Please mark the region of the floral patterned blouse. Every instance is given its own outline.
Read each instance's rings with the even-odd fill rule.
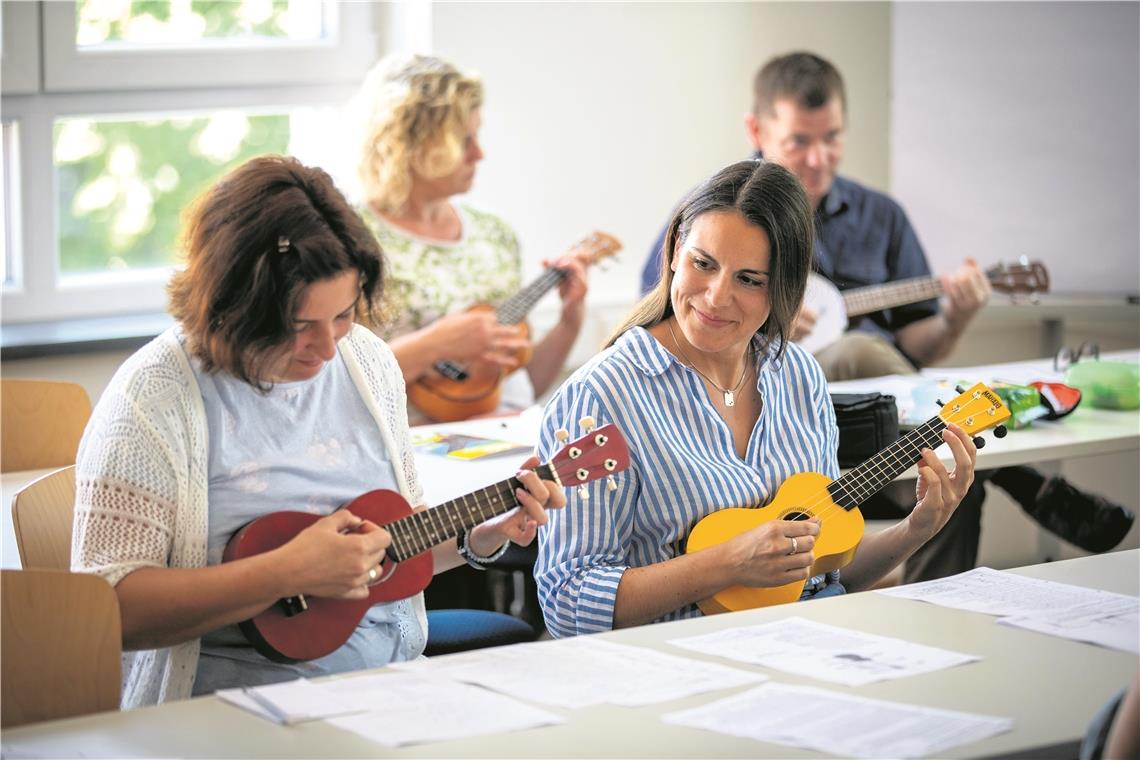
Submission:
[[[385,320],[376,330],[386,341],[422,328],[443,316],[464,310],[478,303],[500,304],[521,288],[522,261],[518,240],[510,226],[497,216],[465,206],[456,205],[461,222],[461,237],[455,241],[442,241],[419,237],[393,227],[366,207],[360,213],[380,243],[386,259],[385,288],[383,297]]]
[[[453,242],[420,237],[394,227],[366,207],[359,211],[378,241],[384,253],[386,269],[382,305],[383,321],[372,328],[386,341],[423,328],[439,318],[481,303],[499,305],[521,289],[522,265],[520,248],[515,232],[507,223],[495,215],[457,204],[456,209],[461,222],[461,237]],[[525,367],[504,379],[499,412],[518,411],[534,403],[534,390]],[[411,426],[431,421],[409,402],[408,416]]]

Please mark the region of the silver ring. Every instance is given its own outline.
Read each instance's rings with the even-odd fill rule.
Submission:
[[[792,544],[791,549],[788,554],[792,555],[798,552],[798,545],[797,540],[794,536],[790,538]]]
[[[370,582],[375,582],[379,575],[378,571],[376,567],[371,567],[368,572],[368,577]]]

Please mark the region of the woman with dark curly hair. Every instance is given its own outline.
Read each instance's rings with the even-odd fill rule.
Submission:
[[[170,309],[178,324],[132,355],[118,371],[94,411],[78,452],[72,570],[100,574],[114,586],[120,602],[125,650],[124,708],[204,694],[224,687],[247,686],[384,665],[422,654],[427,624],[421,595],[371,606],[344,646],[320,659],[288,665],[270,661],[252,648],[236,626],[283,599],[300,595],[364,600],[391,539],[389,532],[338,507],[377,487],[398,491],[413,506],[422,502],[405,415],[403,380],[390,348],[355,320],[375,311],[384,276],[381,252],[373,237],[324,172],[283,156],[253,158],[217,183],[193,208],[185,231],[186,267],[169,284]],[[474,527],[467,535],[468,554],[491,556],[510,540],[528,544],[548,508],[565,503],[560,491],[528,471],[521,474],[520,509]],[[324,516],[278,549],[223,563],[225,544],[238,529],[264,514],[297,509]],[[462,564],[454,539],[432,548],[435,572]]]

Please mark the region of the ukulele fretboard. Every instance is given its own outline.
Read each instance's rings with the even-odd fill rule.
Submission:
[[[848,510],[860,505],[865,499],[879,491],[920,459],[920,453],[923,448],[935,449],[943,443],[942,434],[947,425],[940,417],[936,416],[925,422],[827,486],[834,503]]]
[[[505,480],[435,507],[420,511],[390,523],[385,526],[392,536],[392,543],[388,550],[389,556],[398,562],[407,560],[491,518],[504,513],[519,505],[514,491],[523,485],[517,478],[512,477]],[[535,468],[539,478],[545,480],[554,480],[550,464]]]
[[[940,296],[943,291],[940,281],[930,277],[921,277],[900,281],[886,285],[877,285],[851,289],[841,292],[848,316],[858,316],[902,305],[919,302]]]
[[[541,298],[551,289],[559,284],[566,275],[564,271],[553,268],[548,268],[537,278],[499,306],[496,310],[496,316],[499,324],[512,325],[521,322]]]

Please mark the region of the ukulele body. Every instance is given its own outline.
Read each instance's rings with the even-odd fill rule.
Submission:
[[[529,346],[514,353],[514,365],[506,367],[493,362],[478,360],[462,365],[467,375],[463,380],[450,379],[433,369],[407,387],[408,400],[434,422],[458,421],[494,412],[499,407],[501,396],[501,381],[511,372],[528,364],[533,352]],[[520,337],[529,338],[529,329],[525,321],[514,325]],[[470,307],[469,311],[495,311],[495,306],[481,304]]]
[[[261,613],[238,624],[242,632],[259,653],[274,661],[288,663],[314,659],[330,654],[347,641],[368,609],[375,604],[406,598],[425,589],[434,574],[431,552],[425,552],[399,563],[389,558],[382,565],[383,575],[371,587],[367,599],[347,600],[305,595],[303,609],[293,600],[280,600]],[[282,511],[266,515],[246,525],[228,541],[222,561],[241,559],[279,548],[322,517],[316,514],[292,511]],[[360,517],[382,526],[412,513],[406,500],[396,491],[373,490],[362,495],[343,508]]]
[[[832,481],[822,474],[809,472],[792,475],[781,485],[771,503],[761,508],[727,508],[712,513],[701,519],[693,529],[687,540],[686,553],[693,553],[725,542],[744,532],[774,520],[821,518],[820,529],[813,551],[815,558],[811,570],[811,576],[839,569],[851,561],[863,537],[864,521],[858,507],[846,510],[834,503],[826,489]],[[705,614],[744,610],[796,601],[802,593],[806,579],[776,587],[733,586],[697,603]]]

